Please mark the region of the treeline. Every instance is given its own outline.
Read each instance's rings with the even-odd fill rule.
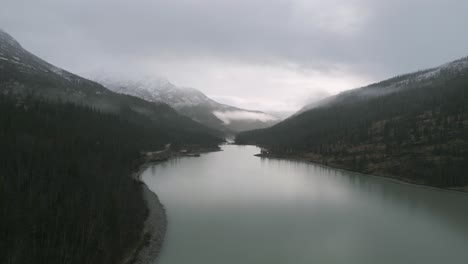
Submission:
[[[424,83],[408,81],[408,87],[390,94],[367,99],[353,100],[342,100],[338,103],[314,109],[287,120],[272,128],[242,133],[236,139],[237,144],[256,144],[267,148],[275,156],[300,156],[318,162],[356,171],[406,179],[415,182],[445,187],[468,185],[468,71],[460,73],[443,72],[428,83]],[[380,89],[377,85],[366,89]]]
[[[131,174],[141,164],[139,159],[141,150],[153,150],[161,148],[167,143],[173,143],[174,147],[190,144],[209,146],[218,144],[219,139],[204,133],[187,132],[180,128],[167,126],[153,121],[128,109],[123,109],[120,115],[109,114],[74,104],[41,100],[34,97],[15,98],[5,95],[0,96],[0,263],[65,263],[69,264],[100,263],[119,263],[129,248],[133,247],[139,238],[147,211],[142,197],[140,183],[131,178]]]

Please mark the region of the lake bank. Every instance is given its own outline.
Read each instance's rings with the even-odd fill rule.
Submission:
[[[142,179],[152,191],[157,193],[165,207],[169,223],[162,251],[157,260],[158,264],[181,264],[185,263],[202,264],[220,263],[227,264],[290,263],[301,264],[314,263],[381,264],[404,263],[460,263],[468,257],[465,246],[468,238],[468,214],[465,210],[468,196],[460,193],[397,183],[381,177],[372,177],[330,168],[312,163],[271,159],[258,159],[253,155],[260,152],[255,146],[223,146],[223,152],[211,153],[195,159],[181,157],[149,168],[142,174]]]
[[[163,204],[161,203],[157,194],[149,189],[145,182],[141,178],[141,174],[147,169],[152,166],[158,165],[178,157],[200,157],[200,154],[221,151],[221,148],[217,147],[199,147],[186,151],[165,151],[153,152],[149,155],[145,154],[143,159],[143,163],[139,168],[132,176],[132,178],[141,184],[141,192],[147,208],[147,216],[144,223],[140,240],[135,246],[122,263],[129,264],[148,264],[154,262],[154,260],[158,258],[163,245],[168,223],[165,209]]]
[[[150,162],[146,159],[138,169],[138,170],[131,175],[132,179],[138,182],[146,208],[146,217],[141,232],[140,239],[121,262],[124,264],[148,264],[157,259],[162,247],[167,227],[167,219],[165,209],[160,201],[158,196],[148,188],[148,187],[141,179],[141,173],[151,166],[165,161]]]
[[[141,238],[133,253],[130,256],[125,263],[132,264],[148,264],[153,262],[159,256],[164,240],[167,227],[167,219],[164,206],[161,203],[157,195],[147,188],[146,184],[142,183],[141,187],[143,196],[147,207],[147,216],[144,223]]]
[[[403,184],[407,184],[416,186],[420,187],[431,188],[442,190],[457,192],[468,194],[468,186],[448,187],[439,187],[423,183],[424,182],[416,181],[411,179],[400,177],[393,175],[374,173],[376,174],[371,174],[352,170],[346,167],[336,163],[330,164],[325,163],[312,159],[309,157],[298,155],[277,155],[269,153],[261,153],[253,155],[260,158],[284,160],[299,161],[307,163],[312,163],[318,165],[327,167],[333,169],[341,170],[346,172],[362,174],[363,175],[372,177],[376,177]]]

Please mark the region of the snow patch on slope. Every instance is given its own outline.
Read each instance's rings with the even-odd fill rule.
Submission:
[[[126,94],[138,97],[151,102],[162,102],[168,104],[177,109],[180,109],[186,107],[192,107],[207,104],[213,104],[212,100],[196,89],[180,87],[176,86],[163,78],[155,77],[147,77],[136,80],[121,78],[123,77],[117,77],[107,74],[106,77],[94,76],[92,79],[102,84],[111,90],[119,93]]]

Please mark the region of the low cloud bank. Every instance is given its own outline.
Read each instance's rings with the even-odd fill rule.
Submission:
[[[214,111],[213,114],[218,118],[224,122],[225,124],[229,124],[233,121],[256,121],[265,122],[276,121],[279,119],[278,118],[268,114],[262,113],[243,111]]]

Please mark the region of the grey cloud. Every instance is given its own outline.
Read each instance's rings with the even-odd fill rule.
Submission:
[[[165,64],[182,63],[186,60],[197,61],[202,64],[206,61],[218,63],[220,68],[233,63],[241,65],[296,65],[296,71],[314,71],[326,74],[344,69],[343,78],[347,75],[364,76],[368,79],[375,80],[436,65],[468,54],[467,16],[468,2],[457,0],[240,0],[225,1],[213,0],[136,0],[132,1],[114,0],[3,0],[0,12],[0,26],[16,37],[25,47],[59,66],[81,73],[103,68],[113,71],[152,71],[148,67],[155,64],[164,69]],[[243,90],[253,89],[253,87],[239,87],[236,96],[242,96]],[[254,87],[268,91],[270,87]],[[211,84],[217,79],[213,75]]]

